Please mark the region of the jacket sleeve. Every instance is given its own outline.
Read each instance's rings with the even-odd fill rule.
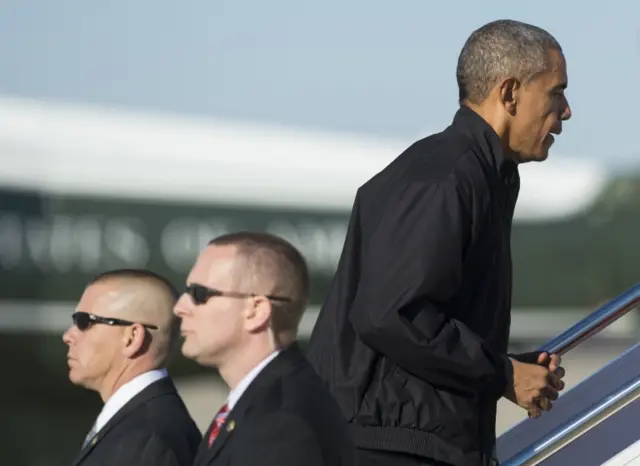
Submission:
[[[473,197],[452,178],[436,183],[407,185],[380,207],[376,205],[358,206],[368,215],[361,225],[363,234],[360,279],[350,313],[352,323],[361,340],[367,345],[386,356],[411,374],[436,386],[467,392],[489,391],[497,399],[504,394],[512,366],[507,356],[493,353],[469,327],[449,314],[446,306],[461,286],[465,251],[472,238],[473,216],[469,207]],[[491,315],[485,315],[483,319],[491,319]]]

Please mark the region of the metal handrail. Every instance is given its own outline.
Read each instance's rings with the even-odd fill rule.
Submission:
[[[604,329],[636,307],[640,305],[640,283],[638,283],[604,305],[550,341],[543,345],[537,350],[562,355],[589,338]]]
[[[553,431],[547,436],[502,463],[502,466],[530,466],[538,464],[601,423],[634,401],[640,398],[640,375],[633,380],[582,412]]]
[[[609,395],[541,439],[504,462],[503,466],[526,466],[538,464],[626,406],[640,396],[640,376],[633,381]],[[604,305],[550,341],[539,347],[538,351],[562,355],[607,327],[640,305],[640,282]]]

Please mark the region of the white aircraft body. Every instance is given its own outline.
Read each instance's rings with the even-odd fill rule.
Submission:
[[[211,203],[349,211],[357,188],[382,169],[413,142],[322,133],[275,126],[239,124],[214,119],[152,114],[80,105],[49,103],[36,100],[0,97],[0,186],[10,186],[56,193]],[[572,215],[583,211],[598,197],[609,176],[601,164],[553,153],[550,158],[542,163],[529,163],[521,167],[521,191],[515,214],[515,221],[537,221]]]

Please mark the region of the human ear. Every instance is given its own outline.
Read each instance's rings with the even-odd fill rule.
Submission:
[[[123,344],[124,342],[123,352],[126,357],[132,358],[142,353],[149,343],[146,330],[141,324],[137,323],[126,328],[123,337]]]
[[[515,115],[517,110],[517,105],[522,87],[520,82],[515,78],[506,78],[500,85],[500,94],[501,102],[506,111],[511,115]]]
[[[249,305],[243,314],[245,327],[249,332],[254,333],[268,327],[271,320],[272,310],[272,306],[271,302],[267,297],[258,296],[251,299]]]

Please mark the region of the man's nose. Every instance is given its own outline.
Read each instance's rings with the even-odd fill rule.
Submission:
[[[186,302],[187,297],[183,294],[178,300],[174,306],[174,307],[173,311],[176,316],[181,318],[186,314],[190,312],[188,304],[188,302]]]
[[[567,99],[565,97],[565,101],[566,105],[563,112],[562,116],[562,120],[565,121],[570,119],[572,115],[572,112],[569,104]]]
[[[70,327],[63,333],[62,338],[63,342],[69,346],[72,342],[74,338],[74,334],[76,330],[74,325]]]

